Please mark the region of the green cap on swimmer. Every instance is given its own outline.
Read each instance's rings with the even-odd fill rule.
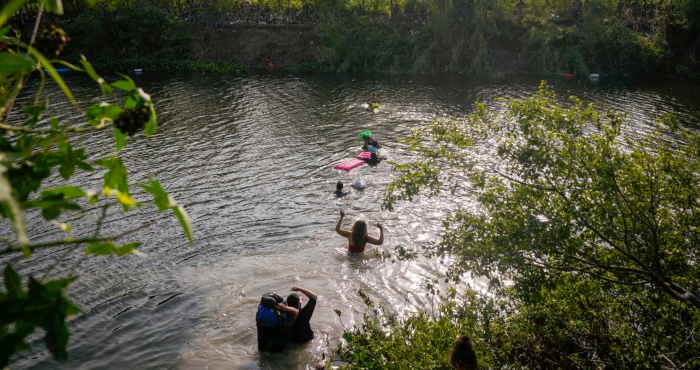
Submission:
[[[366,137],[364,136],[371,137],[371,132],[368,130],[365,131],[360,133],[359,132],[358,137],[361,141],[362,140]]]

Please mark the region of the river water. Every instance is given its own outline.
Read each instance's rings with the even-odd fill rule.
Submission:
[[[229,75],[135,75],[136,82],[154,97],[161,127],[149,140],[140,135],[130,139],[122,153],[136,200],[149,200],[136,184],[150,177],[160,180],[166,190],[188,210],[194,225],[195,243],[189,244],[173,215],[154,212],[151,207],[134,210],[125,218],[119,211],[110,216],[104,230],[106,234],[142,225],[148,219],[155,223],[121,242],[139,240],[145,243],[139,250],[148,256],[94,257],[81,262],[69,294],[84,311],[71,321],[70,361],[61,365],[52,360],[38,333],[30,339],[30,348],[13,358],[13,368],[52,369],[244,369],[311,368],[323,353],[332,354],[344,329],[360,321],[365,307],[356,292],[359,288],[392,310],[430,309],[435,302],[425,289],[425,282],[441,276],[452,261],[421,258],[408,262],[382,258],[380,252],[392,253],[398,245],[412,250],[439,240],[442,217],[468,200],[440,197],[399,204],[393,212],[381,211],[384,189],[397,175],[388,164],[360,167],[348,173],[331,167],[361,152],[357,133],[367,130],[382,144],[381,155],[400,163],[417,159],[396,140],[438,116],[463,116],[471,112],[475,100],[496,108],[502,105],[493,98],[527,97],[535,92],[540,80],[532,77],[511,77],[507,79],[472,79],[459,76],[407,76],[376,78],[345,76],[293,76],[282,74]],[[587,102],[627,111],[635,121],[633,130],[648,131],[655,115],[672,111],[697,128],[700,107],[700,92],[697,84],[674,81],[565,81],[553,79],[549,82],[562,99],[574,94]],[[271,290],[286,295],[294,284],[306,287],[321,295],[311,323],[316,335],[313,341],[278,354],[260,354],[257,349],[254,317],[261,294]],[[371,235],[378,236],[376,222],[383,222],[386,231],[384,246],[370,246],[364,255],[347,255],[347,242],[333,231],[341,208],[346,211],[345,229],[357,219],[368,220]],[[65,251],[41,251],[26,261],[12,256],[22,274],[40,274]],[[48,87],[54,117],[79,123],[82,115],[65,101],[55,87]],[[94,85],[82,77],[68,75],[67,80],[84,106],[101,98]],[[40,215],[29,215],[32,241],[51,240],[62,236],[54,225],[42,221]],[[109,134],[83,139],[93,160],[115,152]],[[102,172],[78,175],[72,180],[100,190]],[[71,236],[89,235],[88,222],[68,216],[61,219],[75,226]],[[55,270],[55,276],[67,274],[81,257],[79,253],[71,253]],[[374,90],[382,102],[380,109],[368,111],[362,101]],[[338,200],[332,194],[337,180],[343,181],[349,194]],[[363,190],[351,189],[350,182],[360,176],[368,186]],[[2,219],[0,235],[8,236],[10,225]],[[477,289],[482,284],[478,279],[468,281]]]

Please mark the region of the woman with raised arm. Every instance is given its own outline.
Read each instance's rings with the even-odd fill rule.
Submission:
[[[361,220],[356,221],[351,230],[342,229],[341,226],[345,213],[341,208],[340,213],[340,218],[335,229],[338,234],[347,238],[349,246],[347,250],[351,253],[359,253],[364,252],[366,244],[368,243],[376,245],[382,245],[384,236],[383,233],[383,227],[379,222],[376,225],[380,232],[379,238],[377,239],[368,235],[367,226],[365,222]]]

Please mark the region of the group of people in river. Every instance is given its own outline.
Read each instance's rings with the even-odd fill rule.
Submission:
[[[310,323],[318,298],[317,294],[305,288],[294,285],[291,289],[292,293],[285,299],[275,293],[268,293],[264,294],[259,305],[256,320],[258,339],[258,350],[263,351],[284,351],[287,341],[301,343],[312,340],[314,336]],[[348,253],[364,253],[367,244],[382,245],[384,241],[384,228],[380,222],[375,223],[379,233],[378,239],[369,235],[367,224],[364,220],[357,220],[349,230],[341,227],[346,213],[340,208],[340,217],[335,226],[336,233],[348,240]],[[461,336],[457,340],[450,356],[450,361],[455,370],[477,370],[477,361],[471,340],[466,336]],[[378,164],[381,159],[378,155],[379,144],[368,131],[365,135],[360,134],[364,142],[362,148],[370,153],[370,158],[364,159],[370,164]],[[337,181],[334,195],[341,198],[349,193],[343,191],[343,182]],[[372,92],[367,102],[370,106],[379,103],[376,93]],[[308,300],[307,305],[302,305],[302,293]],[[316,368],[324,368],[319,364]]]

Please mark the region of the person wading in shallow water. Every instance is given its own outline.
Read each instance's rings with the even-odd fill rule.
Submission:
[[[343,210],[340,210],[340,218],[335,229],[338,234],[345,237],[348,241],[348,251],[351,253],[359,253],[364,252],[366,244],[368,243],[376,245],[382,245],[384,236],[383,227],[380,223],[375,224],[380,231],[380,235],[378,239],[376,239],[368,235],[367,228],[365,221],[360,220],[356,221],[351,230],[342,229],[341,225],[345,214]]]
[[[310,320],[313,314],[316,304],[318,296],[313,292],[300,286],[295,286],[290,289],[294,292],[287,297],[287,306],[282,306],[278,307],[289,315],[294,320],[289,329],[289,335],[288,340],[292,342],[305,342],[313,339],[314,333],[310,325]],[[295,292],[301,292],[309,299],[309,303],[302,307],[302,296]]]

